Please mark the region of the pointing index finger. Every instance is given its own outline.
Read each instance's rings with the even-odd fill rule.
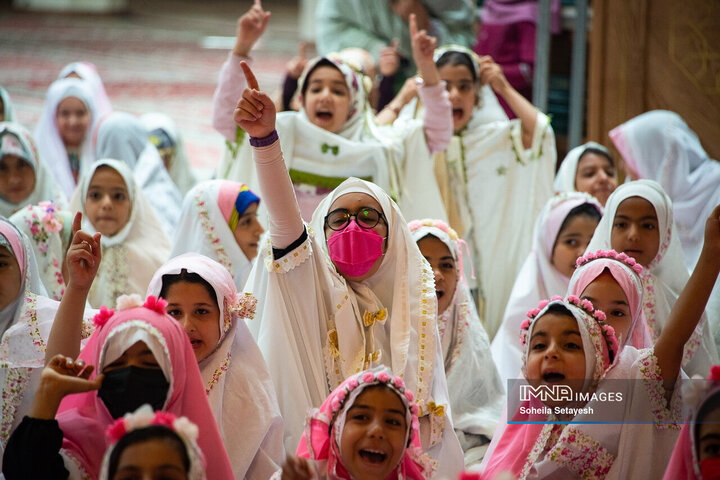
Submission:
[[[247,63],[243,60],[241,63],[241,68],[242,68],[247,81],[248,88],[252,89],[259,90],[259,85],[257,80],[254,74]]]
[[[417,34],[418,32],[416,18],[415,14],[410,14],[409,19],[409,29],[411,38],[414,38]]]
[[[75,216],[73,220],[72,229],[72,238],[74,238],[76,233],[81,230],[81,226],[82,214],[79,210]]]

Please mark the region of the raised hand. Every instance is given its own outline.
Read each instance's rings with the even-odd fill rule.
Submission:
[[[83,290],[89,290],[96,275],[101,261],[101,249],[100,242],[101,234],[97,233],[92,236],[81,230],[81,224],[82,214],[77,212],[73,221],[72,232],[72,240],[67,252],[65,261],[68,276],[67,280],[68,284]]]
[[[501,67],[493,60],[491,56],[481,56],[479,64],[479,77],[482,85],[488,84],[497,94],[503,94],[509,85],[509,83],[506,79]]]
[[[236,37],[236,43],[233,52],[236,56],[247,57],[251,49],[264,32],[268,23],[271,13],[264,11],[261,4],[261,0],[254,0],[253,6],[237,20]]]
[[[382,76],[391,76],[395,74],[399,68],[400,64],[400,56],[398,52],[399,39],[393,39],[391,44],[382,48],[379,53],[378,68],[379,71]]]
[[[289,76],[295,79],[299,79],[307,64],[307,42],[300,42],[297,56],[292,58],[287,64],[286,67]]]
[[[718,205],[707,219],[704,237],[704,243],[702,251],[702,255],[714,264],[720,264],[720,205]]]
[[[409,16],[409,27],[414,61],[426,85],[430,86],[435,85],[439,82],[439,75],[433,57],[437,42],[435,38],[427,34],[426,30],[418,30],[417,22],[415,13]]]
[[[309,480],[318,477],[313,467],[312,467],[307,459],[300,457],[288,455],[282,469],[282,480]]]
[[[234,119],[236,123],[252,137],[259,138],[267,137],[275,128],[276,109],[274,104],[268,95],[260,90],[258,82],[254,74],[246,62],[241,62],[241,67],[247,80],[248,87],[244,90],[240,99],[234,112]]]

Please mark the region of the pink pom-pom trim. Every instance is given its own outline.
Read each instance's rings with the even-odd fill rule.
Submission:
[[[120,418],[115,421],[108,429],[107,433],[112,442],[115,443],[127,433],[126,427],[124,418]]]
[[[402,389],[403,389],[406,387],[402,378],[398,376],[396,376],[393,378],[393,382],[397,388]]]
[[[365,372],[362,376],[363,383],[370,383],[374,381],[375,379],[375,375],[371,372]]]
[[[96,327],[101,327],[114,315],[115,311],[114,309],[109,309],[105,306],[101,306],[99,311],[93,318],[93,322]]]
[[[358,379],[355,377],[354,377],[350,379],[348,383],[348,387],[351,389],[358,387],[359,383]]]
[[[404,395],[408,402],[412,403],[414,400],[414,395],[411,390],[406,390],[404,393]]]
[[[623,252],[619,253],[614,250],[598,250],[594,252],[589,252],[583,256],[579,257],[576,261],[576,266],[579,267],[594,260],[605,258],[618,261],[624,264],[633,270],[637,275],[641,274],[643,269],[641,265],[632,257]]]
[[[162,298],[151,295],[147,297],[146,301],[143,305],[143,307],[156,312],[160,314],[165,314],[165,310],[168,302]]]
[[[710,369],[710,374],[708,378],[711,380],[720,380],[720,365],[712,365]]]
[[[388,373],[383,371],[384,372],[380,372],[377,376],[377,379],[381,382],[385,383],[389,382],[391,377],[390,376]]]

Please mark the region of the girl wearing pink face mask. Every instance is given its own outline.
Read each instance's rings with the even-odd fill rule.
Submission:
[[[303,222],[275,128],[275,108],[268,96],[261,92],[250,68],[243,64],[248,84],[235,112],[235,120],[250,136],[261,191],[269,216],[269,241],[263,245],[245,289],[258,297],[256,318],[248,324],[264,356],[276,389],[287,433],[285,443],[286,450],[293,451],[297,447],[308,408],[319,407],[328,395],[349,375],[384,364],[416,394],[420,412],[420,436],[423,447],[438,463],[437,475],[451,478],[458,474],[463,465],[463,455],[452,425],[442,355],[436,323],[437,302],[432,271],[418,249],[398,207],[382,189],[371,183],[350,177],[321,201],[308,225]]]

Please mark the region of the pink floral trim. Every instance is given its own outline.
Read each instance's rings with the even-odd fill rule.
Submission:
[[[563,431],[558,441],[547,454],[549,459],[567,468],[584,480],[600,478],[605,478],[613,464],[615,457],[611,454],[596,440],[580,431],[568,426]]]
[[[232,263],[229,256],[223,247],[221,242],[215,231],[215,226],[212,224],[205,202],[202,197],[205,192],[201,189],[199,189],[195,197],[196,206],[201,224],[208,241],[214,250],[218,261],[220,263],[227,269],[232,272]]]
[[[664,394],[663,380],[660,369],[652,348],[640,350],[639,363],[640,361],[640,370],[651,407],[651,412],[655,419],[657,429],[668,429],[679,430],[682,416],[680,409],[680,402],[671,402],[670,409]]]
[[[46,344],[39,330],[37,312],[37,299],[36,294],[28,293],[25,299],[26,306],[25,307],[25,313],[19,323],[26,323],[29,330],[29,334],[35,347],[37,347],[38,351],[44,353],[46,350]]]
[[[209,394],[210,392],[229,368],[229,364],[231,360],[231,352],[228,352],[227,356],[223,362],[214,372],[206,387],[206,394]]]
[[[24,394],[29,382],[29,379],[32,369],[26,368],[9,368],[4,365],[2,366],[7,369],[7,375],[2,392],[2,414],[0,428],[0,442],[3,447],[6,446],[18,407],[24,398]]]
[[[588,263],[594,260],[604,258],[616,260],[626,265],[636,273],[639,275],[643,272],[643,267],[633,258],[624,253],[619,253],[614,250],[598,250],[593,252],[589,252],[583,256],[579,257],[576,261],[576,267],[579,267]]]
[[[528,454],[528,457],[518,478],[521,479],[526,479],[530,471],[539,458],[541,454],[545,451],[548,441],[553,434],[560,431],[562,429],[562,425],[553,423],[546,423],[537,438],[533,447]],[[551,414],[549,414],[546,421],[550,422],[555,421],[555,417]]]

